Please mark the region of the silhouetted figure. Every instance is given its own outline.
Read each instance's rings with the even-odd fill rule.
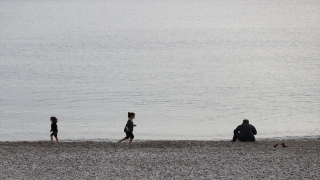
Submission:
[[[128,118],[129,118],[126,125],[124,129],[125,134],[126,132],[126,137],[125,137],[117,142],[120,143],[125,140],[130,138],[129,143],[131,143],[134,138],[133,131],[133,127],[136,126],[133,122],[133,120],[135,117],[135,113],[132,112],[128,112]]]
[[[243,124],[239,125],[234,131],[234,135],[232,141],[236,141],[237,140],[245,142],[247,141],[254,142],[255,140],[254,134],[255,136],[257,133],[257,132],[254,126],[250,124],[249,125],[249,120],[245,119],[243,120]]]
[[[57,135],[58,131],[58,129],[57,124],[58,120],[57,118],[53,116],[53,117],[50,118],[50,120],[52,124],[51,123],[51,128],[50,132],[52,132],[50,136],[51,140],[52,143],[53,140],[53,135],[55,138],[57,143],[58,141],[59,143]]]

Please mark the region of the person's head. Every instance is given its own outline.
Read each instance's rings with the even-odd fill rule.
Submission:
[[[244,119],[243,122],[243,124],[249,124],[249,120],[248,119]]]
[[[132,120],[135,118],[135,113],[131,112],[128,112],[128,118]]]
[[[59,120],[55,117],[53,115],[50,119],[51,122],[53,123],[57,123],[58,121]]]

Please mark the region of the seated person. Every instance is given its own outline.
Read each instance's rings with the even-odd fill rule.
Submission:
[[[243,120],[243,124],[239,125],[234,131],[234,135],[232,141],[236,141],[238,139],[240,141],[246,142],[247,141],[254,142],[255,140],[255,136],[253,136],[257,134],[257,132],[254,126],[250,124],[249,125],[249,120],[245,119]]]

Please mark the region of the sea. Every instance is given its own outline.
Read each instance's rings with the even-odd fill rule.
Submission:
[[[115,141],[125,136],[123,130],[126,123],[128,112],[136,112],[134,135],[136,140],[231,140],[234,130],[245,118],[258,129],[257,139],[276,138],[311,138],[320,136],[320,0],[314,0],[67,0],[0,0],[0,141],[28,141],[49,140],[51,122],[50,117],[55,115],[58,119],[58,136],[61,141]]]

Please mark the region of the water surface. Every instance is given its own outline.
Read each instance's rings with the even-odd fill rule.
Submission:
[[[137,112],[135,122],[138,126],[133,130],[137,139],[151,139],[158,140],[179,139],[202,140],[231,139],[233,129],[246,117],[258,129],[258,138],[265,138],[295,136],[316,136],[320,134],[320,3],[316,0],[301,1],[297,0],[242,0],[236,1],[216,0],[190,1],[180,0],[168,1],[122,0],[118,1],[106,0],[84,1],[86,0],[48,1],[24,0],[9,1],[1,0],[0,5],[0,102],[0,140],[44,140],[49,138],[50,123],[49,118],[53,115],[58,117],[59,136],[61,140],[104,139],[119,139],[124,136],[123,129],[127,119],[127,111]]]

